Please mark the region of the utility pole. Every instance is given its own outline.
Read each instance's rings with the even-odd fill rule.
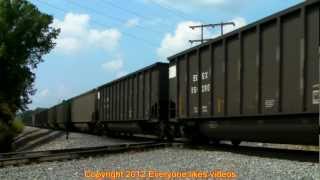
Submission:
[[[232,25],[235,26],[235,23],[233,22],[221,22],[223,23],[211,24],[207,24],[192,26],[189,27],[193,30],[196,28],[201,28],[201,39],[199,40],[189,40],[189,41],[191,44],[195,42],[201,42],[201,44],[205,42],[203,41],[208,41],[213,39],[204,39],[203,29],[208,27],[215,28],[216,26],[220,26],[221,28],[221,35],[223,35],[223,27],[228,25]]]

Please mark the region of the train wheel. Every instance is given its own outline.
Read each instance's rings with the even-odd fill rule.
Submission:
[[[90,128],[92,133],[93,132],[95,134],[99,135],[103,135],[104,133],[104,125],[102,123],[98,122],[94,125],[92,123]]]
[[[220,145],[220,140],[218,139],[210,139],[209,142],[210,145]]]
[[[165,126],[163,122],[161,122],[163,121],[159,122],[157,130],[157,135],[160,140],[166,140],[167,138],[165,131]]]
[[[205,144],[209,144],[210,140],[210,139],[197,133],[193,133],[191,137],[191,141],[196,144],[203,145]]]
[[[240,145],[241,141],[239,140],[232,140],[231,143],[232,141],[232,145],[236,147]]]
[[[175,132],[176,130],[174,126],[172,125],[168,125],[166,126],[164,131],[167,138],[167,140],[171,141],[175,138],[173,137],[179,137],[175,135],[176,133]]]

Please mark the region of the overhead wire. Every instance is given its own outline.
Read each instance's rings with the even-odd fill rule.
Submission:
[[[128,20],[124,19],[114,16],[109,15],[100,11],[98,11],[92,8],[86,6],[86,7],[72,0],[66,0],[66,2],[67,2],[74,5],[75,6],[79,7],[80,8],[88,10],[100,16],[106,17],[114,21],[117,21],[124,24],[128,22],[126,21]],[[146,30],[150,32],[152,32],[156,34],[163,33],[163,32],[149,28],[146,27],[138,24],[137,27],[141,29]]]
[[[122,31],[121,32],[122,34],[133,39],[138,40],[144,43],[150,47],[151,48],[158,47],[158,45],[147,40],[139,37],[133,34]],[[60,7],[58,7],[47,2],[42,0],[35,0],[51,8],[55,9],[64,13],[68,13],[68,11],[67,10]],[[97,21],[93,19],[92,18],[92,23],[103,27],[110,28],[109,25],[107,25],[98,21]]]
[[[150,2],[161,8],[166,10],[177,17],[181,19],[186,20],[191,19],[185,15],[185,13],[176,9],[175,10],[171,8],[170,8],[167,6],[163,5],[158,2],[154,0],[147,0]],[[198,19],[195,20],[205,23],[205,21]]]
[[[185,20],[188,19],[186,16],[179,11],[178,10],[174,10],[157,2],[153,0],[149,0],[147,1],[151,2],[161,8],[166,10],[172,14],[173,14],[180,18]]]
[[[103,4],[107,6],[112,6],[110,7],[116,8],[120,10],[129,14],[135,15],[135,16],[140,18],[142,19],[146,19],[153,20],[153,18],[148,16],[143,15],[140,13],[139,13],[136,11],[131,10],[127,8],[121,7],[123,6],[117,5],[118,4],[112,2],[108,0],[106,1],[97,1],[101,3],[99,4]],[[169,23],[165,23],[167,22],[165,21],[160,22],[163,23],[167,25],[171,25]]]

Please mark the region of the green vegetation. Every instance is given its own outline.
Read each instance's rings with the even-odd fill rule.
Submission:
[[[0,141],[1,145],[0,152],[6,152],[11,150],[11,146],[12,140],[14,138],[14,134],[13,131],[11,131],[8,125],[2,122],[0,122]]]
[[[30,96],[35,93],[35,89],[33,88],[33,84],[35,77],[34,71],[39,63],[43,61],[42,57],[49,52],[55,46],[54,39],[56,39],[59,33],[59,29],[55,29],[49,25],[53,22],[53,17],[41,12],[32,4],[25,0],[0,0],[0,83],[1,81],[0,90],[0,151],[4,151],[10,148],[8,146],[12,140],[15,134],[14,130],[22,130],[19,121],[14,121],[15,114],[19,110],[23,111],[27,109],[27,105],[31,103]]]
[[[13,120],[11,127],[12,132],[17,135],[18,134],[20,134],[22,132],[24,128],[24,124],[21,118],[17,117]]]
[[[12,145],[11,145],[13,138],[22,132],[24,128],[24,123],[23,125],[22,119],[17,117],[17,118],[14,119],[10,125],[8,125],[2,122],[0,122],[0,139],[1,145],[0,152],[6,152],[11,150],[12,149]]]

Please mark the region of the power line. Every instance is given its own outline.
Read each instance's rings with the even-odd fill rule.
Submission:
[[[190,27],[193,31],[196,28],[201,28],[201,39],[199,40],[189,40],[189,41],[191,44],[195,42],[201,42],[201,44],[205,42],[206,41],[213,40],[211,39],[204,39],[203,34],[204,36],[203,32],[204,28],[205,28],[209,27],[214,28],[218,26],[220,26],[221,30],[221,35],[223,35],[223,27],[228,25],[232,25],[235,26],[235,23],[233,22],[220,22],[222,23],[212,24],[206,24],[191,26]]]
[[[121,10],[128,13],[133,14],[137,16],[138,16],[142,17],[143,16],[138,13],[134,11],[127,9],[124,8],[114,3],[107,0],[108,1],[103,1],[103,2],[108,4],[113,7]]]
[[[153,0],[148,0],[161,8],[165,9],[173,14],[174,14],[178,17],[184,19],[188,19],[185,15],[184,17],[184,12],[183,15],[180,11],[174,10],[155,1]]]
[[[141,38],[133,34],[125,32],[122,31],[122,35],[123,33],[124,35],[136,40],[138,40],[145,43],[146,44],[148,44],[150,48],[156,47],[159,46],[147,40]],[[35,0],[46,5],[47,6],[60,11],[64,13],[68,13],[68,11],[64,9],[53,5],[41,0]],[[91,20],[93,24],[94,24],[108,28],[110,28],[109,26],[103,23],[101,23],[92,19],[93,20]]]
[[[127,20],[125,19],[124,19],[117,17],[109,15],[106,14],[89,7],[85,7],[82,5],[78,3],[74,3],[76,2],[72,0],[67,0],[67,2],[76,6],[83,9],[89,10],[94,13],[103,17],[106,17],[115,21],[117,21],[125,24],[126,22],[127,24]],[[156,34],[163,33],[160,31],[155,30],[145,27],[146,26],[137,25],[138,28],[144,29],[148,31],[150,31]]]
[[[108,1],[102,1],[104,2],[99,1],[101,5],[103,3],[109,4],[108,5],[121,10],[129,14],[131,14],[137,16],[137,17],[151,20],[153,19],[152,17],[148,17],[143,15],[142,14],[137,12],[138,11],[129,10],[131,9],[124,8],[121,6],[117,5],[117,4],[107,0]],[[168,23],[163,23],[166,21],[162,21],[162,23],[169,25],[171,24]]]
[[[173,10],[173,9],[163,5],[159,3],[154,0],[148,0],[161,8],[165,9],[178,17],[184,20],[189,19],[186,15],[185,17],[185,13],[176,9],[177,10]],[[203,20],[195,19],[198,21],[204,22]]]

